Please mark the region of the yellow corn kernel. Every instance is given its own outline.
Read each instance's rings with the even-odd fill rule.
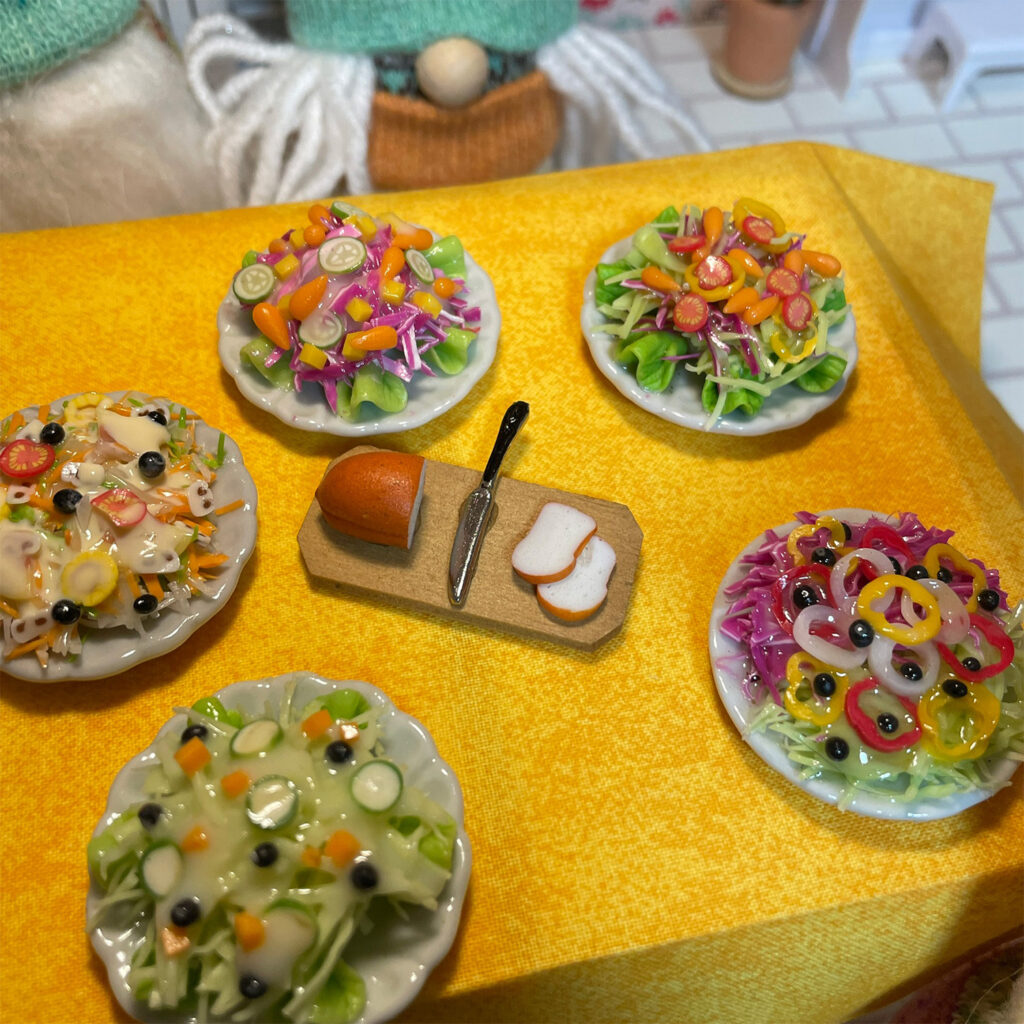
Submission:
[[[325,352],[313,345],[305,343],[300,351],[299,360],[316,369],[321,369],[327,364],[327,357]]]
[[[355,321],[361,323],[365,322],[372,314],[372,307],[362,298],[357,297],[352,299],[346,304],[345,309],[346,313]]]
[[[286,280],[299,266],[299,261],[294,254],[290,253],[283,257],[274,265],[273,269],[279,280]]]
[[[293,249],[297,250],[305,247],[306,244],[303,232],[298,229],[294,229],[289,236],[289,242]]]
[[[291,292],[281,298],[277,303],[277,307],[286,321],[291,318],[290,311],[290,306]]]
[[[370,241],[375,237],[377,230],[374,220],[370,216],[356,214],[346,218],[342,223],[354,225],[359,231],[365,241]]]
[[[400,305],[404,299],[407,288],[402,282],[395,280],[386,280],[381,283],[380,288],[381,299],[393,305]]]
[[[412,296],[411,302],[435,318],[441,313],[442,305],[439,299],[434,295],[428,292],[418,291]]]

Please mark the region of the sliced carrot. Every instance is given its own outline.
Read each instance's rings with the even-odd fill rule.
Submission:
[[[10,660],[35,650],[47,644],[45,635],[14,648],[4,656],[6,660]]]
[[[301,862],[306,866],[316,868],[320,866],[322,859],[322,854],[319,848],[310,846],[306,846],[303,851],[300,857]]]
[[[207,568],[211,568],[222,564],[228,560],[228,555],[223,553],[216,554],[196,555],[196,564],[200,569]]]
[[[12,414],[7,425],[6,431],[3,435],[4,439],[12,435],[24,425],[25,421],[24,417],[20,411]]]
[[[156,574],[143,574],[142,579],[148,591],[156,597],[158,601],[162,601],[165,595],[162,587]]]
[[[352,861],[361,849],[361,843],[348,831],[342,829],[334,832],[325,843],[324,854],[332,860],[338,867],[342,867]]]
[[[128,587],[134,599],[142,596],[142,590],[134,573],[127,573],[125,577],[127,582]]]
[[[447,277],[443,276],[436,279],[433,286],[435,293],[442,298],[448,298],[455,294],[459,290],[459,286],[454,281]]]
[[[302,729],[306,736],[311,740],[316,739],[323,735],[331,725],[333,720],[331,714],[325,709],[321,709],[308,716],[302,723]]]
[[[241,770],[237,770],[223,777],[220,781],[221,788],[224,794],[230,799],[236,798],[248,789],[251,780],[247,773]]]
[[[265,942],[265,927],[261,919],[243,910],[235,915],[233,923],[236,939],[240,948],[246,952],[259,948]]]
[[[194,736],[175,752],[174,758],[187,776],[191,777],[208,763],[211,759],[210,751],[198,736]]]
[[[18,613],[16,609],[0,598],[0,610],[13,618],[19,618]]]
[[[34,490],[29,499],[28,504],[36,508],[38,508],[50,514],[56,514],[52,501],[44,495],[40,494],[38,490]]]
[[[214,514],[221,516],[244,506],[245,500],[240,498],[214,510]]]
[[[216,526],[212,523],[206,520],[201,520],[197,521],[181,515],[179,522],[188,527],[197,529],[202,535],[209,537],[216,530]]]
[[[184,836],[181,842],[181,849],[185,852],[198,852],[209,848],[209,838],[207,834],[200,825],[196,825]]]
[[[50,409],[50,403],[45,404],[40,406],[36,417],[44,424],[48,421]]]

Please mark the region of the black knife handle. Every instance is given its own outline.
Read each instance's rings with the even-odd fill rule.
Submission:
[[[509,447],[529,415],[529,404],[523,401],[517,401],[510,406],[504,416],[493,448],[483,474],[483,484],[488,487],[492,486],[498,475],[502,461]]]

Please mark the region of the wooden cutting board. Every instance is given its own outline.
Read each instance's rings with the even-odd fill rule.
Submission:
[[[335,584],[342,590],[466,622],[523,636],[544,639],[583,649],[593,649],[619,631],[624,623],[639,559],[643,533],[627,506],[500,476],[496,492],[496,507],[464,606],[455,608],[448,599],[449,557],[464,499],[480,482],[481,470],[427,460],[419,522],[411,550],[379,545],[342,534],[327,524],[314,498],[298,534],[299,547],[310,575]],[[597,534],[614,547],[617,559],[605,603],[591,618],[567,624],[543,610],[535,597],[535,588],[519,577],[511,567],[512,549],[526,534],[543,505],[551,500],[565,503],[591,515],[598,524]],[[371,446],[359,446],[341,457],[375,449]]]

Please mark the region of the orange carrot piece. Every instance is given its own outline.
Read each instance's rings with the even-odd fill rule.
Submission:
[[[702,222],[703,232],[706,238],[706,243],[709,248],[713,246],[720,236],[722,231],[724,220],[724,216],[722,210],[714,205],[704,210],[702,218]]]
[[[730,314],[738,312],[758,301],[760,296],[754,287],[744,287],[732,295],[723,306],[723,312]]]
[[[743,266],[748,276],[752,277],[756,279],[763,277],[763,271],[759,263],[746,250],[739,248],[734,248],[728,251],[727,255],[738,260]]]
[[[25,422],[24,417],[20,411],[11,415],[5,434],[3,435],[4,439],[12,435],[23,426]]]
[[[184,836],[181,842],[181,849],[185,852],[196,852],[204,850],[209,847],[209,838],[207,834],[200,825],[196,825]]]
[[[669,275],[656,266],[650,265],[642,271],[641,280],[648,288],[665,293],[674,293],[681,290],[681,285]]]
[[[265,927],[261,919],[245,911],[236,914],[233,922],[236,939],[240,948],[244,951],[248,952],[260,947],[265,941]]]
[[[196,562],[197,566],[202,569],[215,567],[222,564],[228,560],[228,555],[223,553],[214,554],[196,555]]]
[[[804,258],[801,250],[791,249],[783,256],[783,266],[799,276],[803,273],[804,267]]]
[[[156,574],[143,574],[142,579],[148,591],[157,597],[158,602],[164,599],[165,594]]]
[[[50,514],[56,514],[52,501],[48,498],[41,494],[36,489],[29,498],[28,504]]]
[[[237,770],[223,777],[220,781],[221,788],[224,794],[230,799],[234,799],[243,793],[248,789],[251,780],[247,773],[241,770]]]
[[[317,739],[325,733],[332,723],[333,720],[331,714],[325,709],[322,708],[307,717],[302,723],[302,729],[306,736],[311,740]]]
[[[5,660],[11,660],[22,655],[30,652],[42,647],[46,644],[46,636],[44,635],[12,649],[9,653],[5,655]]]
[[[198,736],[194,736],[175,752],[174,758],[187,776],[191,777],[208,763],[212,759],[208,748]]]
[[[0,610],[13,618],[19,618],[18,613],[16,609],[5,601],[0,598]]]
[[[804,264],[814,270],[823,277],[829,278],[837,276],[841,270],[840,260],[830,254],[803,249],[802,254]]]
[[[343,867],[354,859],[361,849],[359,841],[348,831],[342,829],[334,832],[325,843],[324,854],[332,860],[339,867]]]
[[[447,277],[443,276],[436,279],[433,286],[436,294],[442,298],[448,298],[455,294],[459,289],[457,283]]]
[[[48,421],[50,409],[50,403],[45,404],[40,406],[36,417],[44,424]]]
[[[174,925],[170,925],[163,928],[160,933],[161,944],[165,954],[169,957],[178,956],[190,947],[190,939],[183,929]]]
[[[127,584],[133,598],[138,598],[143,594],[135,573],[127,573],[126,578]]]
[[[759,324],[769,316],[779,304],[779,296],[775,294],[770,294],[744,309],[740,317],[747,325],[752,326]]]
[[[239,498],[214,510],[214,514],[220,516],[228,513],[244,506],[245,502],[244,499]]]
[[[431,234],[428,230],[421,228],[417,228],[414,232],[395,235],[393,239],[393,244],[397,247],[403,250],[407,250],[411,248],[422,250],[428,249],[433,243],[433,238]]]
[[[306,846],[303,851],[300,857],[301,862],[306,866],[316,868],[320,866],[322,859],[322,853],[318,848],[310,846]]]

